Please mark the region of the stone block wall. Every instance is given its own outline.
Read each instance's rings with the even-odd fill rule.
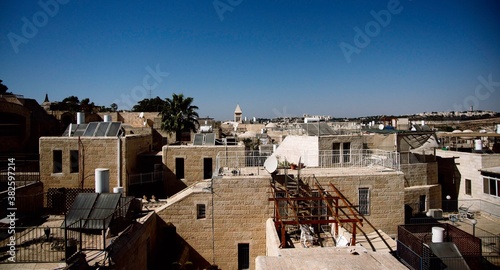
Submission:
[[[359,150],[363,149],[363,137],[360,135],[336,135],[332,136],[321,136],[319,139],[319,151],[325,151],[323,150],[329,151],[333,150],[332,147],[333,143],[345,143],[350,142],[350,149],[353,150]]]
[[[271,205],[268,200],[269,192],[269,177],[259,176],[247,176],[243,177],[226,177],[214,179],[213,190],[213,208],[212,204],[212,194],[208,192],[194,193],[162,210],[157,214],[166,222],[171,222],[177,229],[177,233],[207,261],[212,262],[212,252],[215,251],[215,263],[222,269],[238,269],[238,243],[250,244],[250,269],[254,269],[254,263],[256,256],[266,255],[266,221],[271,215]],[[205,218],[197,218],[197,204],[205,205]],[[212,216],[214,224],[214,238],[212,242]],[[213,242],[216,250],[211,249]]]
[[[397,173],[375,173],[368,175],[357,175],[327,176],[316,175],[316,177],[323,187],[327,187],[330,181],[353,205],[359,205],[359,188],[369,188],[370,214],[365,216],[375,228],[380,229],[390,235],[397,235],[397,225],[404,223],[404,205],[400,202],[404,202],[404,183],[403,174]],[[363,230],[368,233],[374,231],[370,226],[364,225]]]
[[[161,249],[158,249],[157,240],[157,215],[153,212],[148,215],[143,223],[134,223],[128,232],[124,233],[114,240],[113,247],[110,252],[111,259],[115,264],[115,269],[129,270],[144,269],[150,269],[161,262]]]
[[[430,209],[442,209],[441,190],[441,185],[428,185],[426,186],[418,186],[407,188],[405,188],[405,194],[404,203],[412,208],[412,214],[414,215],[420,213],[419,210],[420,196],[426,196],[425,206],[424,208],[424,212]]]
[[[77,137],[44,137],[40,138],[40,179],[44,184],[44,189],[45,193],[49,188],[57,188],[61,187],[74,188],[80,187],[81,178],[83,173],[84,188],[95,188],[95,168],[109,168],[109,184],[111,193],[118,183],[118,156],[121,155],[121,184],[125,189],[126,193],[127,186],[126,181],[127,173],[133,172],[137,162],[136,158],[139,153],[149,151],[151,143],[151,135],[132,135],[119,139],[121,143],[121,150],[119,154],[118,149],[118,139],[115,137],[81,137],[81,144]],[[78,172],[70,173],[71,161],[70,150],[79,150],[81,160]],[[54,161],[53,150],[62,150],[62,172],[58,173],[53,172]]]
[[[222,269],[237,269],[238,251],[238,243],[245,243],[250,245],[250,269],[254,269],[254,262],[256,257],[266,255],[266,250],[272,250],[266,244],[266,221],[273,216],[273,205],[268,200],[271,195],[269,174],[259,176],[235,176],[218,178],[214,179],[213,192],[214,207],[212,208],[212,195],[209,191],[193,193],[170,205],[157,213],[164,222],[171,222],[177,229],[177,233],[206,260],[211,262],[212,254],[212,210],[214,221],[215,262]],[[397,235],[397,225],[404,223],[404,205],[400,202],[404,202],[404,179],[401,173],[390,172],[380,173],[371,174],[327,176],[315,175],[324,187],[331,181],[353,205],[358,205],[358,188],[370,188],[370,214],[364,217],[378,229],[381,229],[389,235]],[[205,218],[197,218],[197,204],[205,205]],[[364,221],[363,230],[368,233],[374,230]]]
[[[183,188],[204,179],[204,158],[212,158],[212,172],[215,172],[216,168],[216,162],[217,154],[222,151],[244,151],[244,146],[196,146],[188,145],[190,146],[178,145],[168,145],[163,147],[163,163],[165,167],[164,174],[166,178],[166,188],[169,194],[173,194]],[[184,158],[184,180],[178,179],[176,169],[176,158]]]
[[[436,150],[436,155],[443,158],[451,158],[455,157],[455,163],[458,171],[457,176],[459,175],[461,179],[454,179],[458,185],[458,200],[464,200],[479,199],[495,204],[500,205],[500,198],[489,195],[484,193],[483,178],[479,169],[500,166],[500,154],[484,154],[460,152],[456,151]],[[467,179],[471,181],[471,195],[466,194],[465,184]]]
[[[437,162],[433,162],[429,163],[422,163],[400,164],[401,171],[405,174],[405,187],[419,186],[426,185],[433,185],[438,184],[438,172]]]

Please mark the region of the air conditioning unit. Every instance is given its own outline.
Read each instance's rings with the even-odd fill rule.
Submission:
[[[430,212],[429,216],[436,219],[442,219],[443,217],[443,210],[441,209],[429,209],[429,214]]]

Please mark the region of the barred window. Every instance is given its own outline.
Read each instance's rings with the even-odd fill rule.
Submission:
[[[205,204],[197,204],[197,219],[202,219],[206,218],[206,208]]]
[[[370,203],[369,192],[369,188],[360,188],[358,189],[359,195],[359,212],[364,215],[369,215],[370,211]]]

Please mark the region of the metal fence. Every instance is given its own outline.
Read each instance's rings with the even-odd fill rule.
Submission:
[[[307,154],[300,155],[301,162],[308,168],[341,168],[364,167],[381,167],[400,171],[399,153],[381,150],[370,150],[364,149],[362,150],[336,151],[335,150],[327,151],[319,151],[315,154]],[[219,175],[224,174],[240,175],[243,170],[247,173],[258,173],[260,167],[262,167],[267,157],[272,154],[269,152],[247,151],[222,151],[217,154],[216,161],[216,165]],[[278,166],[286,165],[286,157],[279,157]],[[248,168],[257,168],[252,170]]]
[[[7,237],[0,242],[0,263],[19,263],[23,262],[28,263],[37,263],[60,262],[65,260],[66,244],[65,246],[66,241],[63,227],[15,227],[14,229],[4,228],[0,228],[0,235]]]
[[[485,212],[496,217],[496,218],[500,218],[500,205],[489,202],[484,200],[478,199],[472,199],[468,200],[443,200],[442,202],[443,212],[450,212],[459,213],[461,209],[467,209],[467,212],[474,213]]]
[[[494,265],[497,261],[493,255],[482,256],[482,239],[473,236],[449,224],[444,224],[422,224],[402,225],[398,226],[397,254],[403,263],[411,269],[450,269],[446,267],[454,266],[454,269],[485,269],[484,267],[490,265]],[[445,229],[444,241],[454,243],[460,252],[460,256],[453,257],[439,258],[435,257],[427,244],[431,242],[431,227],[441,227]]]
[[[375,150],[362,149],[360,150],[356,150],[340,151],[336,150],[326,151],[319,151],[318,161],[315,165],[315,156],[311,155],[305,155],[303,159],[304,163],[307,162],[313,167],[317,166],[323,168],[341,168],[345,167],[349,168],[354,167],[369,167],[378,166],[399,171],[400,169],[400,153],[375,149]]]
[[[107,246],[111,243],[106,242],[106,232],[110,226],[117,225],[117,223],[126,220],[128,211],[134,199],[130,197],[121,197],[117,208],[110,214],[101,218],[89,218],[79,219],[69,224],[65,224],[66,229],[65,233],[68,240],[68,246],[70,247],[70,251],[68,251],[68,257],[71,257],[75,253],[83,251],[105,251]]]
[[[128,184],[129,186],[136,185],[140,185],[149,183],[160,182],[163,180],[163,173],[160,169],[159,171],[150,172],[148,173],[132,174],[128,175]]]
[[[217,153],[216,160],[216,167],[219,175],[232,174],[232,175],[251,174],[259,174],[259,170],[263,167],[265,161],[271,154],[271,152],[247,151],[221,151]]]

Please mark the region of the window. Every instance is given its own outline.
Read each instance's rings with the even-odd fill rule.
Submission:
[[[359,212],[363,215],[368,215],[369,213],[370,208],[369,205],[369,188],[360,188],[358,189],[359,193]]]
[[[469,195],[473,195],[471,193],[471,180],[469,179],[465,179],[465,194]]]
[[[245,243],[239,243],[238,246],[238,268],[239,270],[250,269],[249,247],[249,244]]]
[[[79,154],[78,150],[70,150],[70,173],[75,173],[79,171]]]
[[[340,163],[340,158],[341,144],[339,143],[333,143],[332,146],[332,151],[333,149],[332,156],[332,163]]]
[[[350,161],[350,142],[345,142],[347,143],[343,143],[343,162],[345,163],[349,163]]]
[[[61,173],[62,171],[62,150],[53,150],[53,173]]]
[[[212,158],[205,158],[203,159],[204,169],[203,167],[204,175],[204,179],[211,179],[212,177]]]
[[[484,193],[492,195],[498,197],[500,197],[500,179],[495,178],[491,177],[483,177],[483,187]]]
[[[425,212],[426,210],[426,195],[420,195],[419,200],[419,212]]]
[[[206,218],[206,208],[205,204],[197,204],[197,219],[202,219]]]
[[[183,179],[185,177],[184,174],[184,158],[176,158],[175,161],[175,171],[177,179]]]

